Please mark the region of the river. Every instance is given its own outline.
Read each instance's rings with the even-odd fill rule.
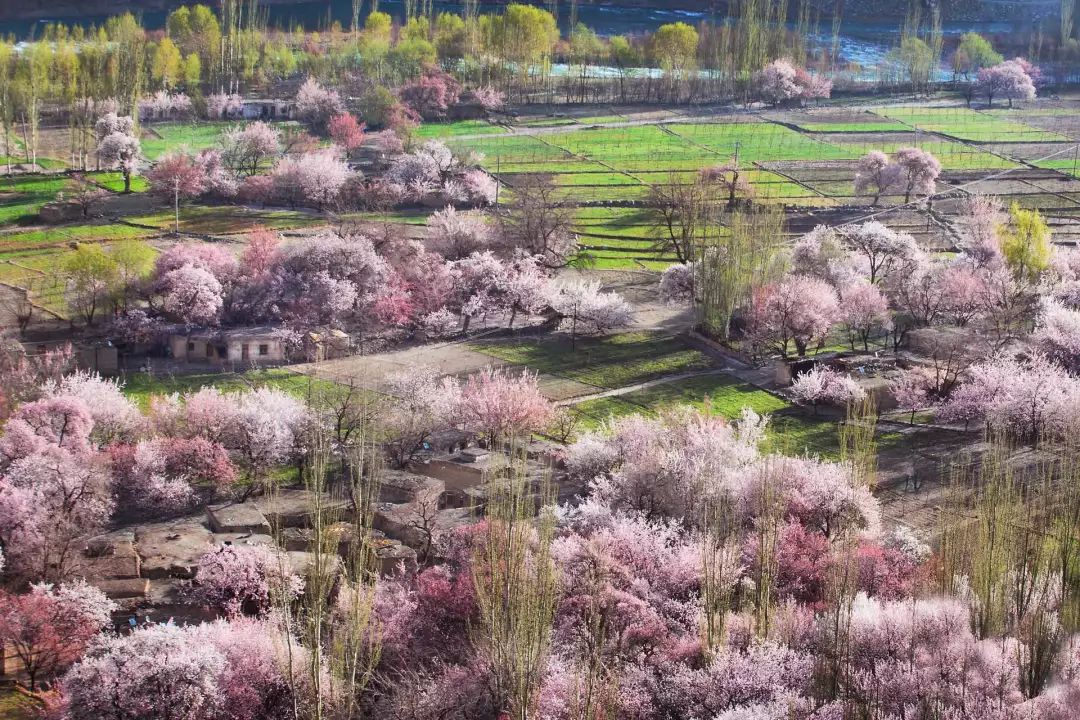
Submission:
[[[623,34],[648,31],[666,23],[684,21],[692,24],[707,18],[709,13],[656,7],[629,7],[588,5],[579,6],[579,20],[603,35]],[[843,59],[868,67],[877,65],[896,42],[900,21],[891,19],[876,22],[860,20],[842,22],[840,44]],[[311,2],[295,2],[264,5],[271,25],[277,27],[293,27],[299,23],[310,29],[325,28],[329,22],[337,21],[347,28],[351,21],[352,0],[320,0]],[[0,35],[14,34],[21,41],[49,21],[73,22],[71,18],[0,21]],[[1010,23],[945,23],[944,32],[949,36],[973,30],[985,33],[1006,33],[1011,31]],[[166,12],[148,11],[142,17],[144,26],[151,30],[164,26]],[[403,0],[381,0],[379,9],[390,13],[400,20],[404,13]],[[461,3],[435,1],[437,10],[461,11]],[[85,16],[78,19],[82,25],[101,24],[107,16]],[[565,26],[567,12],[564,1],[561,19]],[[482,5],[482,11],[495,11],[501,6],[493,5],[486,8]],[[823,21],[822,31],[829,32],[828,21]],[[365,0],[365,12],[371,7],[371,0]]]

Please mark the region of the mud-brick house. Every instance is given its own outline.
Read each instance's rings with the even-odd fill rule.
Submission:
[[[305,355],[309,361],[314,362],[341,358],[350,355],[352,351],[352,340],[348,334],[338,329],[331,329],[307,332],[302,339]]]
[[[295,108],[295,101],[271,98],[244,98],[241,113],[244,119],[251,120],[278,121],[293,119]]]
[[[177,331],[170,335],[169,346],[172,358],[183,363],[229,366],[271,365],[285,362],[285,347],[276,327],[269,326],[250,327],[216,330],[209,329],[186,332]]]

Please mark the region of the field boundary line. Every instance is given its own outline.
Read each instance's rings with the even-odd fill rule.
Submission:
[[[29,289],[21,287],[5,281],[0,281],[0,285],[11,289],[17,291],[26,293],[28,298],[30,298],[30,304],[33,309],[47,314],[58,320],[67,320],[69,319],[52,310],[34,301]]]
[[[758,161],[754,161],[752,165],[759,170],[777,175],[807,190],[817,196],[821,198],[836,202],[835,198],[826,195],[815,188],[808,185],[794,177],[778,169],[771,168]],[[782,197],[777,199],[783,200]]]
[[[978,109],[969,108],[970,110],[980,116],[1003,122],[1009,122],[1029,129],[1032,131],[1056,136],[1063,139],[1059,140],[1039,141],[1022,140],[1008,142],[1027,143],[1056,142],[1075,142],[1076,138],[1043,128],[1030,124],[1022,119],[1018,120],[1014,118],[1002,119],[990,114],[986,111],[990,108]]]
[[[915,134],[913,146],[918,147],[918,134],[942,139],[948,142],[954,142],[974,152],[981,152],[1015,164],[1033,169],[1045,169],[1034,165],[1030,162],[989,149],[981,147],[971,141],[966,140],[942,131],[924,129],[900,119],[878,114],[872,111],[881,118],[892,120],[913,130]]]
[[[536,139],[546,145],[559,150],[577,159],[595,163],[606,168],[611,172],[623,175],[630,178],[640,185],[645,186],[650,186],[650,183],[645,183],[642,179],[625,170],[618,168],[598,159],[585,155],[573,152],[566,148],[555,144],[537,136]]]
[[[1039,185],[1033,180],[1025,178],[1021,178],[1021,182],[1034,188],[1039,191],[1036,195],[1046,194],[1063,199],[1075,205],[1080,206],[1080,200],[1066,195],[1060,192],[1045,188]],[[1075,179],[1072,175],[1066,174],[1066,178]]]

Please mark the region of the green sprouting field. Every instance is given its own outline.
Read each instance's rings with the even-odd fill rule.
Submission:
[[[121,172],[102,172],[88,175],[94,182],[101,187],[110,191],[119,193],[124,191],[124,180]],[[149,184],[145,178],[136,174],[131,179],[131,192],[144,192],[149,189]]]
[[[280,230],[323,224],[325,220],[314,213],[286,210],[260,210],[231,206],[189,206],[180,208],[180,230],[187,232],[213,234],[226,234],[246,232],[258,227]],[[175,224],[175,216],[173,210],[163,210],[152,214],[129,217],[128,221],[134,224],[171,231]]]
[[[525,366],[542,374],[556,376],[601,389],[625,387],[667,375],[704,370],[713,366],[712,361],[701,352],[688,346],[679,338],[659,332],[629,332],[596,338],[579,338],[575,347],[567,339],[546,337],[479,343],[473,343],[472,349],[515,365]]]
[[[195,392],[205,387],[212,387],[224,392],[240,391],[257,387],[273,387],[297,396],[332,391],[336,386],[329,381],[317,379],[282,368],[269,368],[236,373],[218,373],[212,372],[191,374],[155,375],[138,372],[125,374],[119,379],[123,383],[122,392],[144,408],[154,396]]]
[[[936,108],[891,107],[875,109],[875,113],[923,131],[940,133],[961,140],[975,142],[1023,142],[1068,141],[1065,136],[1006,119],[1003,115],[958,107]]]
[[[232,125],[225,123],[164,123],[144,126],[141,140],[143,155],[150,160],[155,160],[164,154],[182,149],[197,151],[213,147],[217,144],[220,134]]]
[[[26,222],[35,219],[42,205],[55,199],[58,193],[65,190],[69,184],[68,178],[46,175],[34,175],[24,176],[17,175],[0,178],[0,227],[9,223]]]
[[[416,130],[416,137],[423,139],[444,138],[449,138],[466,135],[483,135],[504,133],[508,131],[505,127],[493,124],[483,120],[464,120],[455,122],[441,123],[424,123]]]
[[[147,237],[151,233],[144,229],[116,223],[89,223],[78,225],[64,225],[46,229],[37,229],[11,233],[0,234],[0,257],[6,257],[15,252],[50,247],[61,247],[73,242],[113,242],[121,240]]]
[[[715,374],[677,380],[621,395],[583,402],[572,406],[572,410],[580,419],[584,429],[599,429],[609,419],[634,414],[652,415],[681,406],[689,406],[733,420],[738,419],[746,407],[761,415],[770,416],[764,449],[781,451],[788,454],[817,453],[832,457],[838,452],[837,423],[833,420],[809,417],[797,411],[786,401],[726,374]]]

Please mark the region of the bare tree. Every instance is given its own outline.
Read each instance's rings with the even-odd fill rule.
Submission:
[[[559,189],[548,175],[530,175],[515,181],[512,199],[499,215],[500,231],[504,241],[509,247],[519,247],[540,258],[545,267],[554,268],[565,266],[577,253],[577,238],[573,230],[574,210],[560,195]]]
[[[418,554],[421,560],[429,560],[438,529],[439,496],[429,493],[425,493],[407,506],[408,510],[404,518],[405,525],[414,535],[419,542]]]
[[[694,260],[694,251],[702,236],[706,234],[710,225],[719,226],[718,203],[720,199],[719,186],[700,177],[688,184],[676,172],[672,172],[667,181],[652,186],[647,197],[648,212],[652,226],[658,233],[654,247],[657,252],[673,254],[682,264]]]
[[[83,175],[78,174],[73,177],[73,188],[70,195],[71,201],[79,207],[83,218],[88,218],[92,216],[99,205],[109,193],[97,186]]]
[[[19,331],[20,336],[24,336],[27,329],[32,320],[34,312],[34,307],[31,297],[31,288],[11,288],[9,292],[4,292],[2,301],[4,310],[14,318]]]

